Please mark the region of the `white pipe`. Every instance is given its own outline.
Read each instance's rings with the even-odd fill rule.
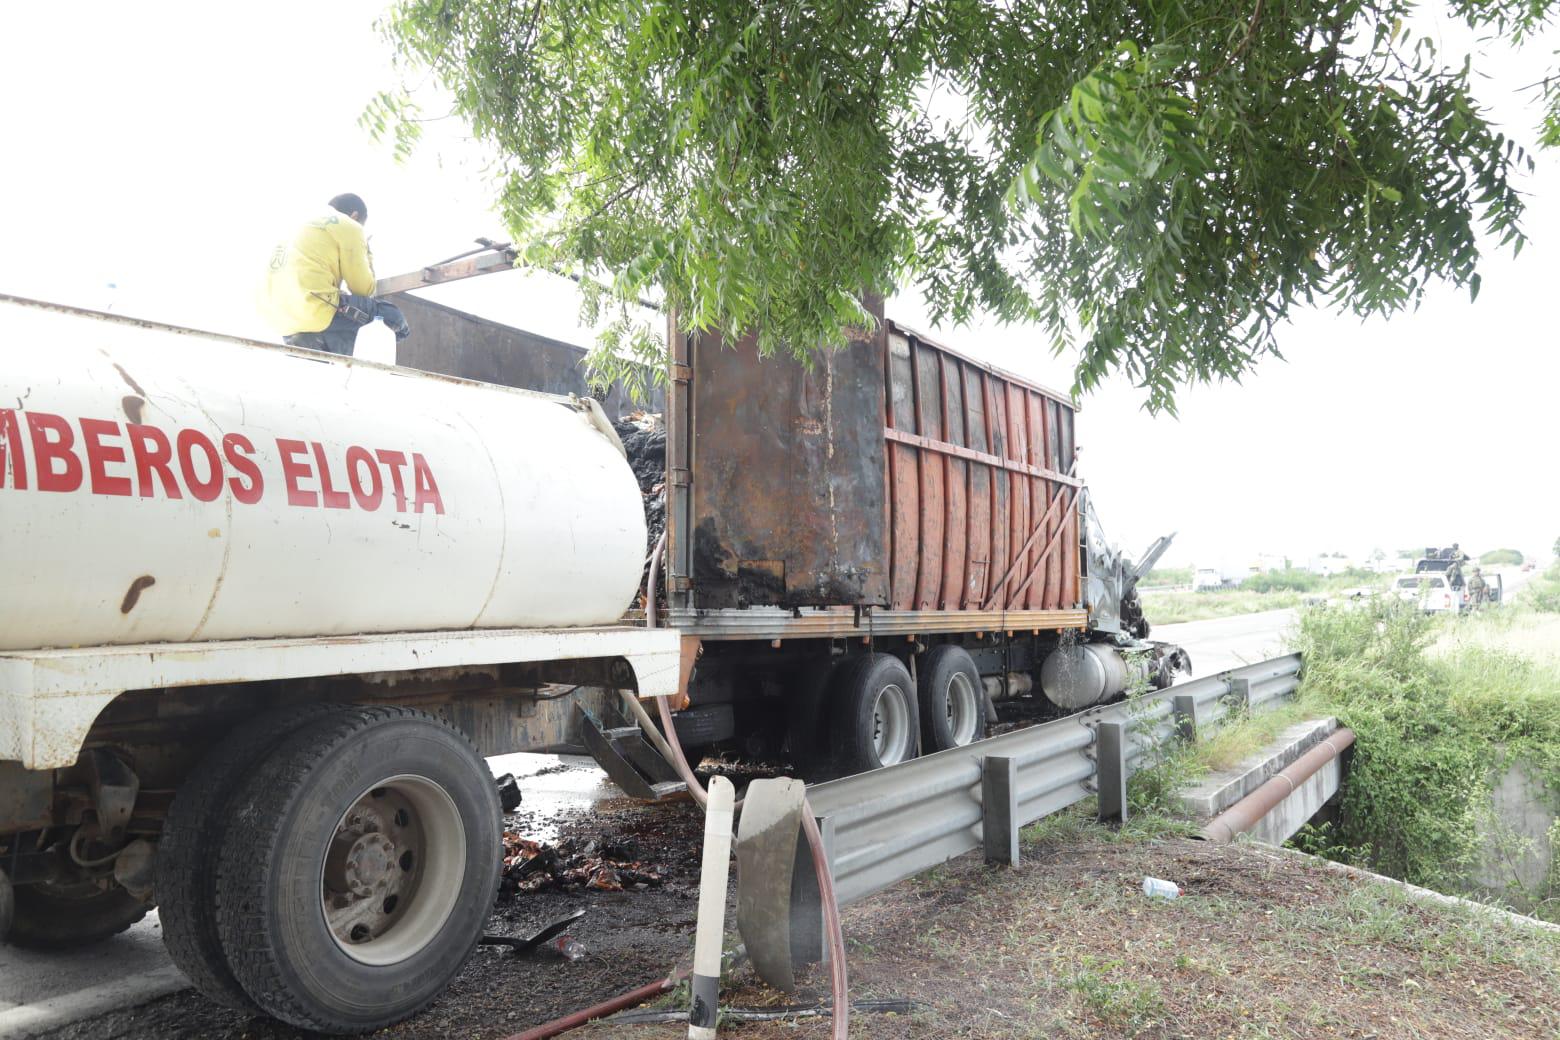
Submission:
[[[734,788],[729,779],[717,775],[709,781],[696,936],[689,1013],[688,1040],[716,1040],[718,1003],[735,794]]]

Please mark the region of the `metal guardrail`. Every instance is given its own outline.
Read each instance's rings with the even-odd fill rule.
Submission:
[[[895,883],[983,845],[988,818],[994,827],[1022,827],[1101,792],[1112,798],[1123,798],[1126,779],[1155,748],[1186,729],[1218,723],[1238,703],[1251,709],[1291,695],[1299,683],[1300,655],[1292,654],[1183,683],[1130,702],[1117,703],[892,766],[810,787],[807,796],[830,854],[837,897],[842,905],[863,899]],[[1005,806],[983,806],[989,760],[1008,772],[1012,791]],[[1116,761],[1101,742],[1102,725],[1110,737],[1104,744],[1122,741]],[[1007,789],[1006,779],[995,790]]]

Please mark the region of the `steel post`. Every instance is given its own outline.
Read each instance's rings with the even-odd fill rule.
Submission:
[[[1127,773],[1126,751],[1127,739],[1126,725],[1120,722],[1102,721],[1097,726],[1096,732],[1098,817],[1101,822],[1112,821],[1125,824],[1128,817],[1127,793],[1126,789]]]
[[[1018,777],[1018,762],[1014,757],[986,756],[982,761],[982,832],[986,862],[1017,866],[1020,858],[1017,791]]]

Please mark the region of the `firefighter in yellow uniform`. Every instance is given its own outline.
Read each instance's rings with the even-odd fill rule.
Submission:
[[[271,257],[262,304],[266,316],[288,345],[351,356],[359,328],[376,319],[383,320],[401,340],[411,332],[398,307],[373,298],[375,279],[364,227],[367,215],[365,202],[354,193],[333,197],[325,214],[304,224],[290,241],[278,245]]]

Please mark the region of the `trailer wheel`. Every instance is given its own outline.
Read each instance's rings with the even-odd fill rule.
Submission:
[[[436,998],[473,951],[495,898],[499,876],[500,809],[495,786],[485,764],[462,734],[426,713],[404,708],[362,707],[316,719],[281,740],[274,754],[251,774],[230,805],[235,820],[223,840],[216,886],[216,921],[232,973],[258,1007],[275,1018],[305,1029],[336,1033],[370,1032],[406,1018]]]
[[[15,886],[11,927],[4,941],[19,947],[38,950],[64,950],[96,943],[124,931],[143,918],[152,905],[111,882],[107,888],[92,880],[67,883],[44,883]]]
[[[980,677],[973,659],[963,648],[951,645],[941,645],[930,650],[922,660],[917,683],[924,748],[938,751],[970,744],[982,736],[985,720],[985,701]]]
[[[181,783],[169,808],[158,845],[156,884],[164,944],[174,962],[204,996],[228,1007],[253,1012],[256,1006],[235,978],[223,952],[215,918],[215,891],[222,843],[232,816],[229,803],[252,771],[287,734],[328,713],[352,710],[340,704],[309,704],[280,709],[245,722],[214,746]]]
[[[905,666],[894,656],[872,652],[848,659],[836,669],[833,685],[833,741],[835,764],[842,776],[892,765],[916,757],[919,726],[915,686]]]

